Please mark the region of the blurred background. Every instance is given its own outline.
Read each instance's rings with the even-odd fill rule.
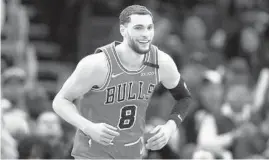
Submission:
[[[122,9],[131,4],[143,4],[153,12],[155,24],[155,35],[154,44],[167,53],[174,59],[192,94],[193,100],[189,114],[179,129],[173,136],[167,145],[160,151],[144,151],[144,158],[173,159],[182,158],[186,159],[199,158],[210,159],[217,158],[222,159],[243,158],[269,158],[269,69],[269,0],[264,0],[1,0],[1,143],[1,158],[18,158],[29,159],[34,158],[51,159],[72,158],[70,154],[75,128],[60,119],[52,110],[52,100],[63,83],[72,72],[79,60],[85,56],[93,53],[96,48],[115,40],[121,41],[118,17]],[[147,115],[147,130],[166,121],[174,103],[172,96],[160,85],[156,91],[150,104]]]

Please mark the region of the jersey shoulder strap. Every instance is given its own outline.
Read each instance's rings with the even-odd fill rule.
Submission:
[[[159,69],[158,58],[158,48],[156,46],[152,45],[150,51],[150,58],[144,62],[144,65],[146,65],[153,68]]]
[[[95,86],[96,87],[93,87],[92,91],[102,91],[106,88],[109,83],[110,80],[113,67],[112,66],[112,58],[111,60],[112,56],[111,58],[112,53],[112,49],[111,49],[113,44],[111,43],[109,44],[108,44],[104,46],[99,47],[95,50],[94,54],[97,54],[103,52],[105,54],[107,62],[107,66],[109,70],[107,75],[106,78],[104,85],[100,87],[99,88]]]

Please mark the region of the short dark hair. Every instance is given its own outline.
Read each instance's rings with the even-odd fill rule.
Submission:
[[[149,15],[153,18],[152,14],[145,6],[137,5],[133,5],[126,7],[120,14],[119,18],[120,22],[120,24],[124,25],[125,24],[130,22],[130,16],[135,14],[142,15]]]

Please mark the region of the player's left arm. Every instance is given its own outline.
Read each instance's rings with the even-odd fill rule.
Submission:
[[[172,58],[167,54],[159,50],[158,54],[158,58],[160,82],[162,83],[164,87],[168,89],[173,96],[176,101],[176,103],[173,108],[171,113],[169,119],[166,124],[156,126],[150,133],[155,135],[148,139],[147,142],[146,147],[149,149],[154,150],[158,150],[162,148],[166,145],[169,140],[171,135],[175,132],[176,128],[181,124],[185,117],[186,117],[189,106],[191,102],[191,95],[188,89],[187,88],[186,84],[180,74]]]
[[[182,123],[186,116],[188,112],[188,109],[190,105],[191,101],[191,94],[187,87],[187,86],[183,78],[180,74],[174,61],[169,55],[161,51],[159,51],[159,71],[160,81],[166,89],[168,89],[176,101],[176,103],[173,108],[169,118],[170,120],[174,120],[177,126],[178,126]]]

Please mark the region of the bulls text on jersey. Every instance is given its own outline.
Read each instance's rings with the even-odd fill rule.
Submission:
[[[145,100],[149,99],[149,98],[153,92],[155,87],[155,84],[150,83],[148,86],[144,86],[144,82],[142,81],[135,82],[131,81],[129,82],[121,83],[116,86],[112,86],[106,89],[106,100],[104,104],[107,105],[112,104],[116,101],[118,103],[125,102],[123,101],[141,100]],[[137,88],[138,86],[137,92],[134,91],[136,86]],[[145,93],[144,88],[146,88],[146,92]]]

